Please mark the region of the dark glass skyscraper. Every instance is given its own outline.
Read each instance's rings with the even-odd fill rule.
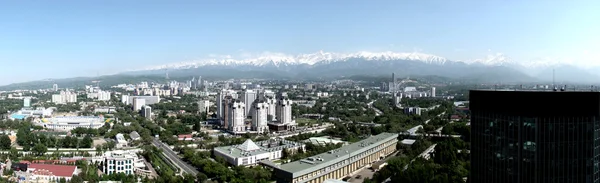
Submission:
[[[470,92],[471,128],[472,132],[471,153],[471,174],[470,181],[474,183],[594,183],[600,182],[598,165],[600,141],[600,92],[522,91],[496,91],[474,90]]]

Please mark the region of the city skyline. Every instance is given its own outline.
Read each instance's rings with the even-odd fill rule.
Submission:
[[[249,54],[255,55],[266,52],[292,54],[314,53],[323,50],[329,52],[387,51],[400,52],[420,52],[444,57],[453,60],[468,60],[483,59],[490,55],[502,53],[519,62],[538,60],[549,62],[569,62],[585,66],[598,64],[600,49],[595,45],[599,38],[593,34],[600,31],[600,25],[591,23],[600,18],[595,8],[600,6],[600,2],[588,0],[558,2],[536,1],[517,2],[491,1],[431,1],[427,2],[373,1],[337,1],[323,2],[317,1],[285,2],[256,1],[250,2],[213,2],[181,1],[177,4],[157,1],[108,1],[101,3],[63,1],[41,2],[7,2],[0,9],[0,62],[5,64],[0,70],[0,85],[50,78],[62,78],[111,74],[137,68],[209,58],[215,55],[232,55],[239,58]]]

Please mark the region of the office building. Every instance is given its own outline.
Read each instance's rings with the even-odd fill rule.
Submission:
[[[235,133],[240,132],[245,132],[246,130],[245,121],[246,117],[245,114],[246,108],[245,110],[246,105],[243,102],[237,101],[234,102],[229,104],[228,115],[228,120],[229,130]]]
[[[267,160],[273,160],[280,159],[283,155],[283,151],[292,154],[296,152],[300,149],[304,150],[305,146],[303,143],[300,143],[286,140],[279,138],[262,141],[256,143],[249,139],[246,140],[243,144],[231,146],[218,147],[214,148],[214,155],[219,157],[223,157],[226,161],[233,165],[238,166],[246,166],[255,165],[262,161]]]
[[[102,163],[102,169],[103,173],[108,175],[113,174],[122,173],[128,175],[134,174],[134,170],[135,168],[134,163],[138,156],[134,153],[129,153],[126,151],[122,151],[118,150],[116,151],[109,151],[104,154],[104,159]]]
[[[160,101],[160,96],[133,96],[123,95],[121,99],[122,99],[121,102],[127,105],[133,104],[135,98],[136,99],[144,99],[145,101],[145,105],[150,105],[161,102]]]
[[[341,148],[313,156],[301,160],[279,165],[275,165],[274,170],[277,183],[322,183],[328,179],[341,179],[350,175],[354,172],[381,160],[396,151],[396,147],[398,134],[392,133],[384,133],[370,137],[366,139],[349,145],[343,146]]]
[[[143,106],[141,111],[141,115],[146,118],[149,119],[151,119],[152,115],[152,108],[149,106]]]
[[[53,84],[53,91],[58,91],[58,85],[57,84]]]
[[[433,87],[431,89],[431,97],[436,97],[436,89],[437,88]]]
[[[478,183],[531,182],[600,182],[600,172],[598,168],[600,156],[600,92],[552,91],[511,91],[471,90],[470,94],[471,128],[471,163],[470,182]]]
[[[268,104],[265,102],[255,102],[253,105],[254,110],[251,111],[253,111],[252,116],[252,130],[257,132],[259,133],[268,132],[269,128],[267,124],[268,122],[268,115],[267,117],[268,111]]]
[[[31,107],[31,98],[29,97],[24,97],[23,100],[23,108],[27,108]]]
[[[132,106],[134,111],[138,111],[142,110],[142,107],[146,105],[146,100],[143,98],[134,98],[133,101],[133,106]]]
[[[257,98],[257,93],[253,90],[246,90],[242,93],[242,97],[241,100],[246,106],[245,116],[249,117],[252,113],[250,112],[253,111],[252,105],[255,101]]]

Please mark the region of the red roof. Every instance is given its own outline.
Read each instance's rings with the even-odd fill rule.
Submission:
[[[59,165],[43,164],[30,164],[27,169],[35,169],[33,173],[39,175],[52,175],[60,177],[72,177],[75,172],[76,168],[76,166]]]
[[[192,138],[192,134],[180,134],[182,135],[178,135],[178,138]]]

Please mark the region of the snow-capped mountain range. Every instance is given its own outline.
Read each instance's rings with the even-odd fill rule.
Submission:
[[[408,75],[435,75],[460,79],[468,78],[487,81],[500,81],[505,82],[512,81],[551,80],[555,68],[557,77],[569,81],[579,81],[586,78],[588,82],[600,81],[600,77],[595,74],[600,68],[589,67],[585,68],[575,65],[571,62],[562,62],[547,58],[541,58],[527,61],[515,60],[501,53],[490,54],[481,59],[461,60],[454,60],[435,55],[416,52],[409,53],[387,52],[369,52],[365,51],[350,53],[319,52],[314,53],[294,55],[279,53],[264,53],[256,55],[246,54],[238,58],[227,55],[211,55],[206,59],[155,66],[126,72],[125,74],[143,75],[152,74],[164,74],[167,70],[170,76],[176,75],[183,77],[199,75],[221,77],[230,77],[237,74],[241,77],[288,77],[292,78],[305,77],[334,77],[356,75],[380,75],[393,72]]]
[[[217,65],[230,66],[234,66],[247,65],[251,66],[280,65],[300,65],[304,64],[309,65],[324,64],[334,62],[346,61],[352,59],[363,59],[367,61],[388,61],[401,60],[420,61],[429,64],[443,65],[449,62],[462,62],[468,64],[480,64],[488,66],[520,66],[526,68],[545,68],[559,65],[564,63],[542,58],[534,60],[522,62],[516,62],[511,58],[501,53],[489,54],[485,58],[468,60],[452,60],[439,56],[430,54],[415,52],[410,53],[394,52],[389,51],[385,52],[370,52],[364,51],[353,53],[337,53],[320,51],[315,53],[292,55],[280,53],[265,53],[254,56],[247,56],[247,58],[234,58],[228,55],[222,56],[217,56],[213,55],[206,59],[202,59],[186,62],[174,63],[163,65],[153,66],[137,70],[153,70],[176,69],[186,69]]]

